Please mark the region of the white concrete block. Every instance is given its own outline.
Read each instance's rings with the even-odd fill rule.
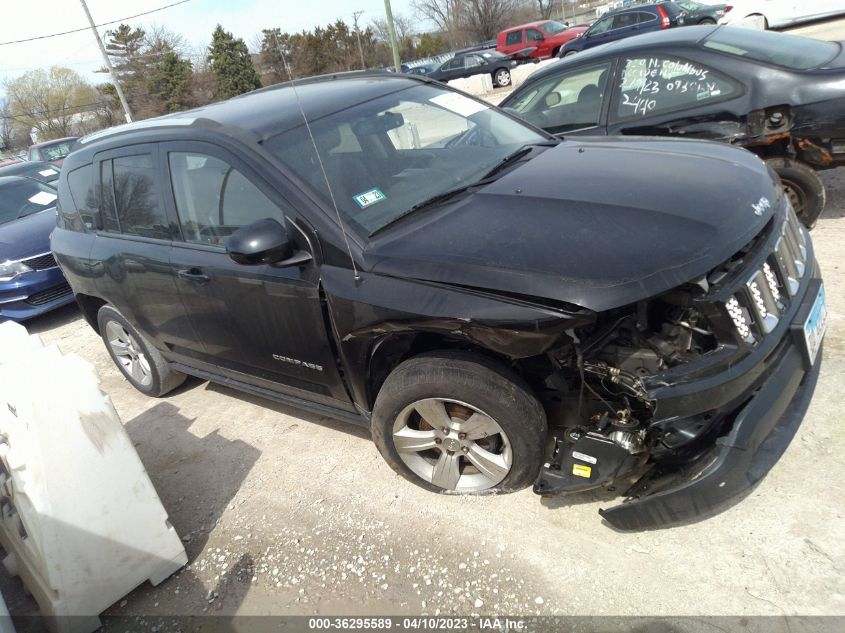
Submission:
[[[462,91],[475,95],[479,95],[491,93],[493,89],[492,77],[487,74],[480,74],[465,78],[457,79],[448,82],[449,86]]]
[[[98,614],[143,582],[159,583],[188,562],[185,550],[164,509],[134,447],[108,397],[100,391],[98,377],[92,365],[77,355],[62,355],[55,345],[46,347],[20,325],[10,322],[0,324],[0,542],[8,554],[4,564],[21,578],[38,603],[52,630],[61,633],[87,633],[99,627]]]
[[[530,76],[539,70],[547,67],[560,61],[559,59],[553,58],[554,59],[545,60],[538,63],[531,63],[523,64],[515,68],[511,71],[512,83],[513,88],[518,87],[522,83]]]

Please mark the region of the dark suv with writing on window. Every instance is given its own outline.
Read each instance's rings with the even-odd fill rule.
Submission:
[[[661,139],[559,140],[479,100],[422,78],[385,74],[351,73],[273,87],[199,109],[105,131],[84,139],[64,164],[59,189],[59,222],[51,243],[86,318],[97,329],[117,366],[134,386],[150,396],[164,395],[190,374],[366,426],[383,456],[398,473],[428,490],[449,493],[500,493],[533,484],[538,495],[561,494],[625,484],[628,502],[602,512],[610,524],[629,529],[674,523],[713,509],[759,480],[785,449],[801,421],[818,373],[826,316],[823,289],[810,238],[797,221],[775,175],[750,153],[720,144]],[[703,171],[723,183],[717,190],[701,183]],[[612,187],[600,173],[613,172]]]

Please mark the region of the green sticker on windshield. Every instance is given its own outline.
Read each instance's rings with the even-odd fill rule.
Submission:
[[[353,197],[360,208],[366,208],[387,198],[385,195],[379,188],[374,188],[354,196]]]

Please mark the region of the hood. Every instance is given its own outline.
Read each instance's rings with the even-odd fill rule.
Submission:
[[[56,226],[56,209],[47,209],[32,215],[0,225],[0,261],[23,259],[50,251],[50,235]]]
[[[565,141],[516,166],[499,179],[452,204],[411,217],[374,240],[366,250],[372,272],[557,300],[600,311],[620,306],[664,292],[708,272],[744,247],[768,222],[781,197],[773,174],[756,155],[724,144],[659,138],[623,139],[607,138]]]

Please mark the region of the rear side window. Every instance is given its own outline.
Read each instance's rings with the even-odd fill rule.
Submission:
[[[732,55],[798,70],[803,70],[819,67],[831,61],[840,53],[841,45],[837,43],[807,38],[789,34],[730,27],[722,27],[714,32],[703,44],[704,47]]]
[[[121,232],[126,234],[161,239],[171,239],[169,224],[161,199],[152,157],[150,154],[131,155],[112,159],[113,177],[114,207]]]
[[[522,40],[522,30],[518,30],[507,33],[506,38],[506,45],[516,45],[521,44]]]
[[[174,196],[184,238],[187,242],[212,245],[224,245],[229,236],[237,229],[265,218],[271,218],[283,222],[283,214],[278,207],[241,173],[221,159],[199,153],[171,152],[168,157]]]
[[[740,92],[740,86],[729,78],[702,65],[673,57],[644,56],[623,59],[621,76],[614,93],[616,119],[638,118],[724,99]]]

